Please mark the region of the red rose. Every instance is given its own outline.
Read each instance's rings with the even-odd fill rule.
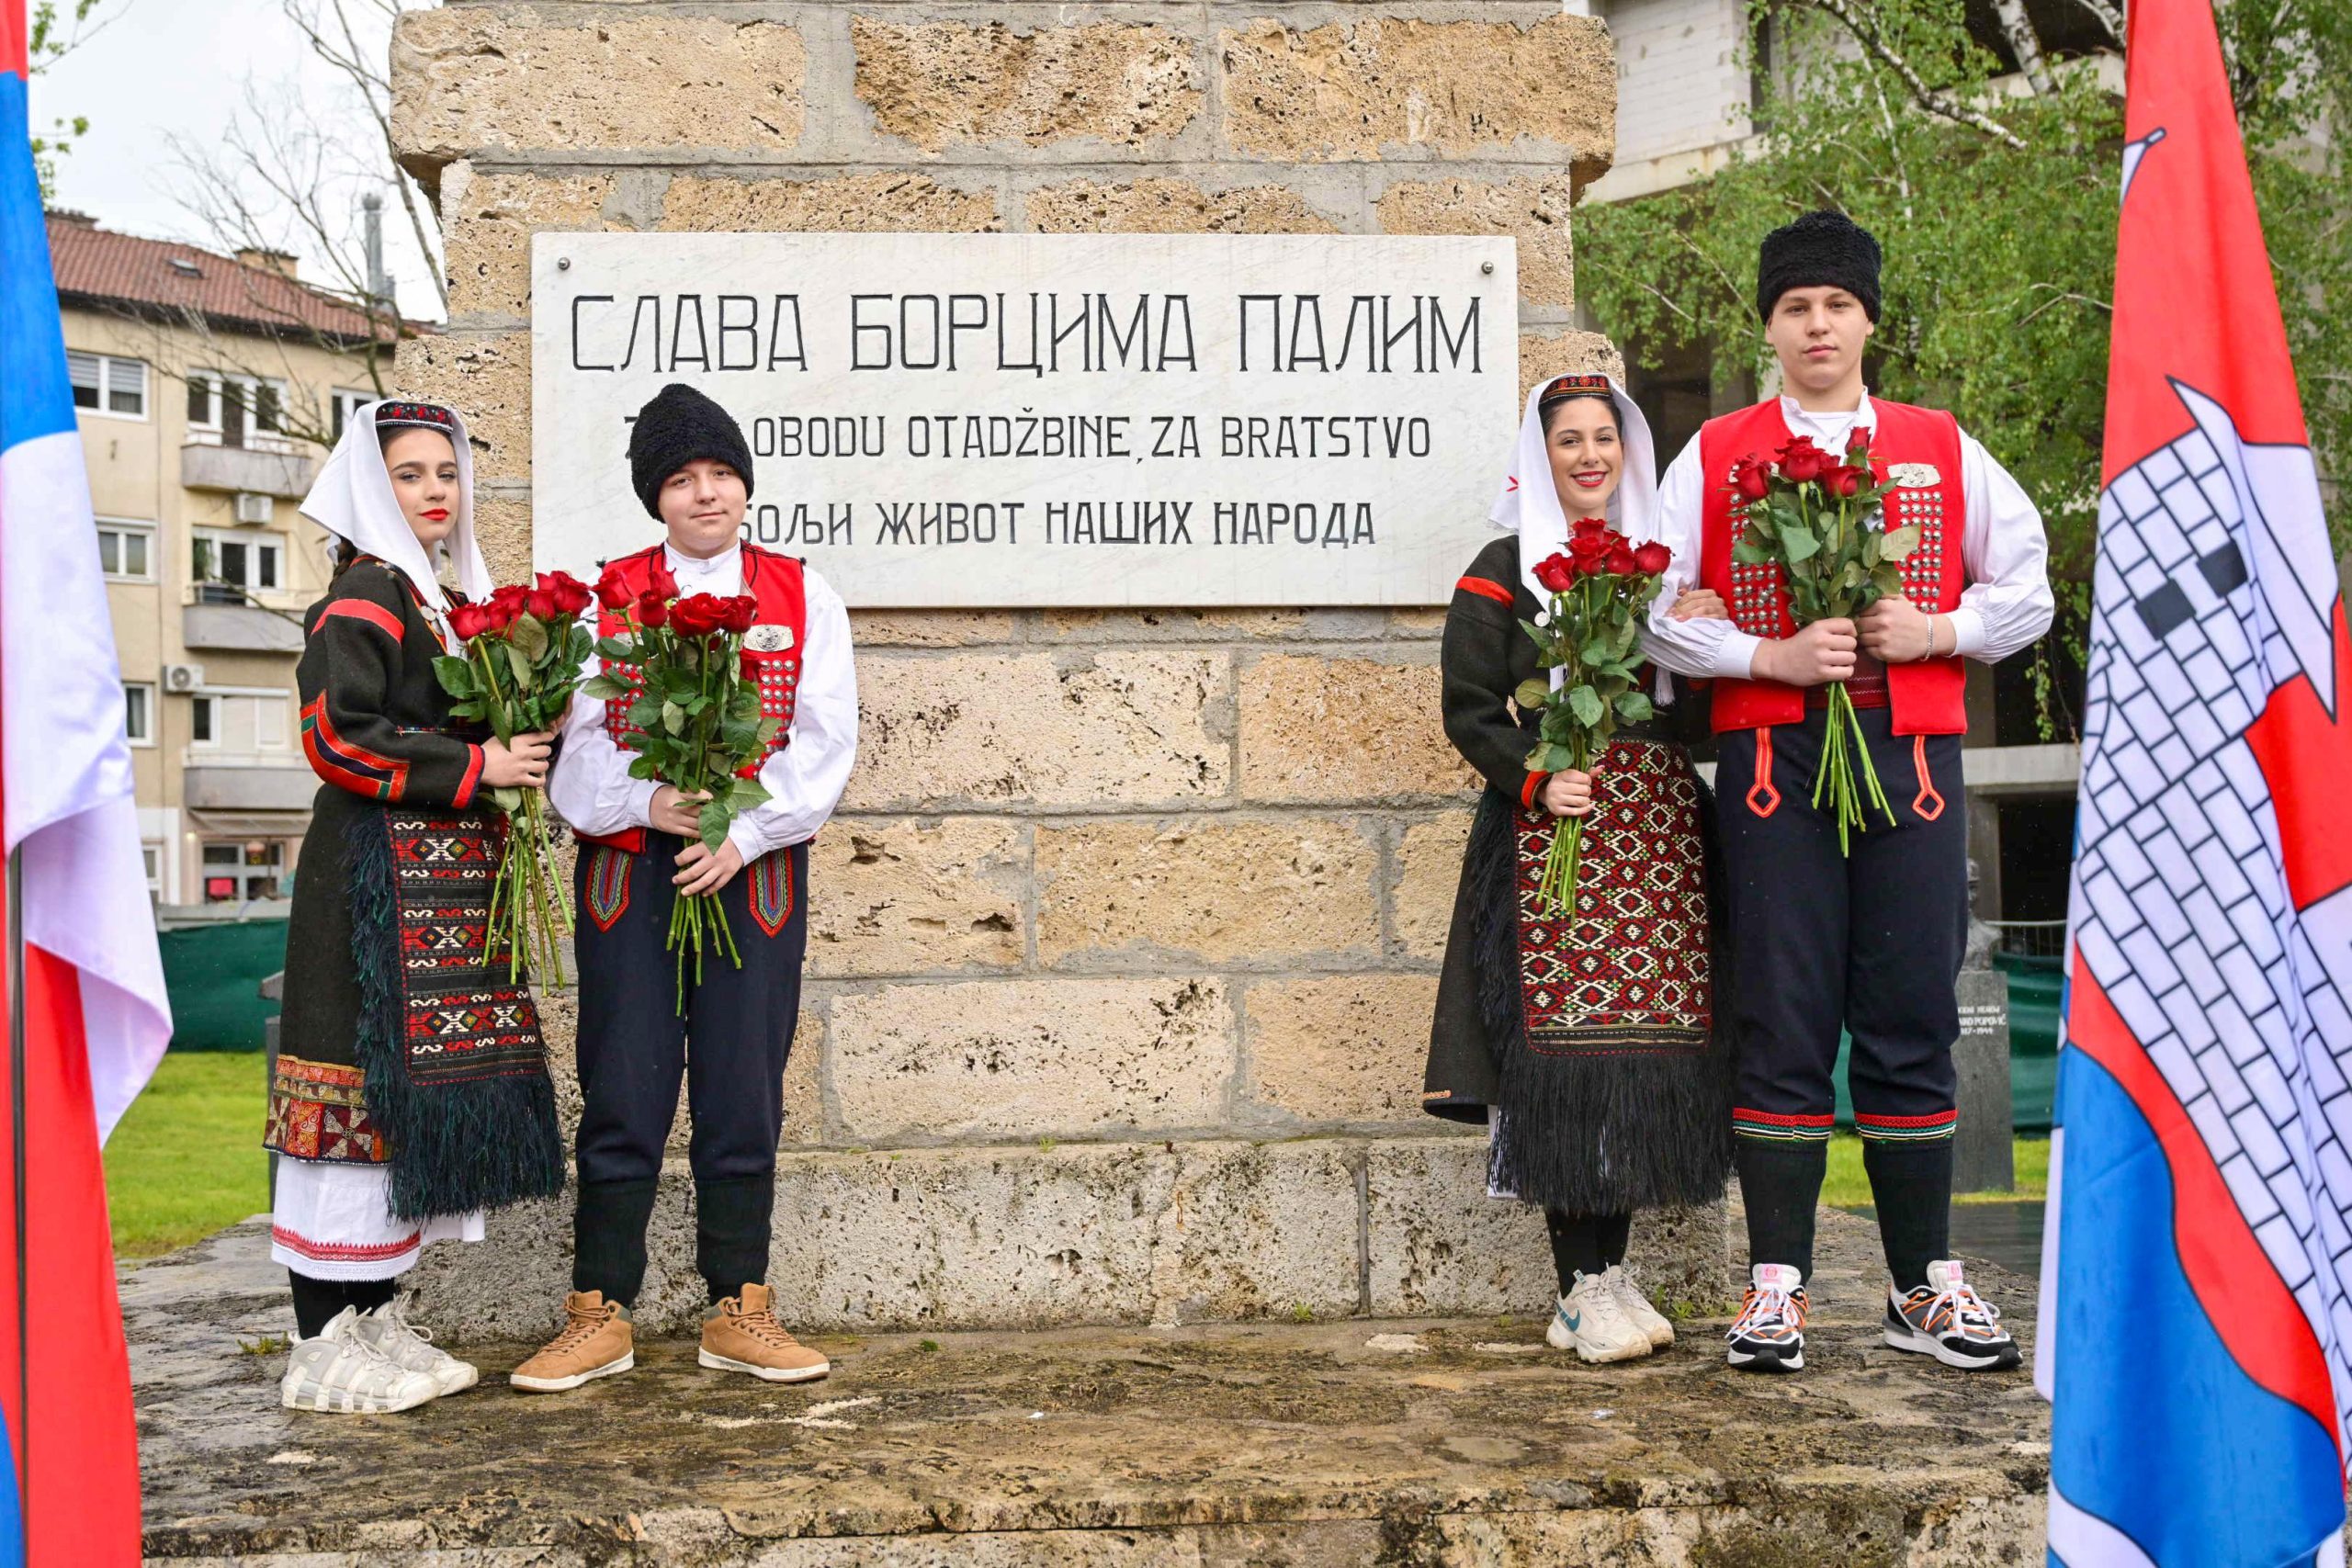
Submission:
[[[1547,591],[1555,593],[1565,592],[1572,585],[1576,573],[1575,563],[1568,555],[1556,553],[1538,564],[1533,570],[1534,578]]]
[[[528,613],[543,623],[550,622],[556,618],[558,612],[555,596],[552,592],[540,589],[534,589],[525,596],[525,606]]]
[[[1603,553],[1581,555],[1575,558],[1575,569],[1579,577],[1601,574],[1606,570],[1607,554]]]
[[[1649,576],[1659,575],[1668,570],[1671,563],[1671,551],[1657,540],[1640,545],[1633,553],[1636,570],[1642,574]]]
[[[1846,464],[1838,464],[1825,469],[1820,477],[1822,484],[1831,496],[1840,498],[1849,498],[1857,494],[1867,474],[1867,469]]]
[[[1846,445],[1846,452],[1849,462],[1854,460],[1856,454],[1867,452],[1871,446],[1873,433],[1870,428],[1858,426],[1850,429]]]
[[[572,615],[586,608],[593,599],[586,587],[567,572],[538,573],[536,580],[537,591],[548,595],[554,615]]]
[[[1780,472],[1792,482],[1802,483],[1815,479],[1831,463],[1829,456],[1815,446],[1810,437],[1798,436],[1778,453]]]
[[[1634,575],[1637,571],[1636,558],[1633,550],[1621,545],[1611,552],[1605,560],[1603,570],[1613,575]]]
[[[656,628],[663,626],[669,619],[669,602],[650,591],[635,600],[635,619],[640,626]]]
[[[1750,502],[1763,500],[1768,495],[1770,487],[1770,468],[1751,455],[1736,461],[1730,478],[1730,486],[1737,501]]]
[[[454,636],[462,641],[469,641],[488,629],[488,616],[481,607],[469,604],[456,606],[449,615],[450,626]]]
[[[606,565],[594,586],[594,595],[607,612],[617,613],[627,610],[636,596],[626,580],[626,574],[618,563]]]
[[[1590,532],[1578,531],[1569,540],[1568,552],[1574,561],[1580,566],[1585,562],[1604,558],[1615,547],[1613,536],[1606,528]]]
[[[691,638],[705,638],[719,631],[726,615],[725,603],[716,596],[707,593],[696,593],[677,602],[671,609],[671,627],[679,636]]]
[[[758,602],[754,596],[740,595],[722,600],[725,615],[721,628],[732,636],[740,637],[748,633],[758,621]]]
[[[649,573],[649,591],[665,600],[676,599],[680,593],[674,577],[667,568],[665,559],[657,558],[650,563]]]

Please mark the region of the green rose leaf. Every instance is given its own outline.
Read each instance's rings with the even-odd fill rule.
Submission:
[[[698,815],[698,829],[699,838],[704,846],[715,853],[726,839],[734,814],[724,800],[715,798],[703,806]]]
[[[523,806],[524,792],[521,788],[514,786],[498,786],[488,791],[494,804],[510,816],[519,811]]]
[[[1883,560],[1898,562],[1905,559],[1917,546],[1921,537],[1920,526],[1916,524],[1907,524],[1900,527],[1888,531],[1881,539],[1879,554]]]
[[[1619,716],[1628,723],[1644,722],[1653,716],[1654,710],[1651,699],[1645,694],[1637,691],[1628,691],[1616,696],[1614,706]]]
[[[1736,563],[1747,565],[1758,565],[1770,563],[1778,558],[1770,544],[1752,532],[1743,536],[1734,547],[1732,558]]]
[[[685,713],[675,702],[664,701],[661,705],[659,712],[660,722],[663,729],[673,736],[682,733],[685,726]]]
[[[1870,571],[1870,581],[1879,595],[1891,597],[1900,594],[1902,588],[1901,575],[1897,568],[1890,564],[1881,564]]]
[[[1548,701],[1550,691],[1549,682],[1542,678],[1533,678],[1521,682],[1514,692],[1514,700],[1521,709],[1532,710],[1543,705]]]
[[[578,689],[581,694],[597,700],[609,702],[628,695],[630,690],[627,683],[611,675],[602,673],[582,682]]]
[[[639,780],[650,780],[656,778],[658,770],[654,759],[642,753],[631,759],[628,772],[631,778]]]
[[[1821,542],[1813,530],[1801,524],[1792,524],[1781,530],[1781,543],[1788,562],[1792,566],[1801,564],[1813,558],[1821,549]]]
[[[1568,692],[1568,705],[1577,721],[1588,728],[1597,725],[1602,717],[1603,705],[1600,696],[1589,685],[1578,685]]]
[[[1544,765],[1538,772],[1555,773],[1574,768],[1576,764],[1575,752],[1566,746],[1551,745],[1544,749]]]
[[[756,779],[737,779],[730,785],[725,797],[729,807],[737,813],[752,809],[765,804],[772,798],[769,791]]]
[[[642,661],[642,655],[631,641],[618,637],[605,637],[594,641],[594,650],[598,657],[607,661],[635,663]]]
[[[546,652],[548,643],[548,633],[545,624],[527,612],[517,616],[509,628],[508,639],[512,647],[519,650],[526,659],[536,661]]]
[[[434,659],[433,667],[435,677],[445,693],[454,697],[463,698],[474,695],[476,691],[473,667],[469,660],[455,657],[444,656]]]

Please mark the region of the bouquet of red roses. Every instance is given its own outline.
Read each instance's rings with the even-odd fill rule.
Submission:
[[[499,588],[485,604],[458,605],[450,615],[451,632],[466,646],[464,655],[439,657],[434,666],[441,686],[453,698],[452,716],[488,723],[503,745],[520,733],[552,731],[560,724],[578,686],[592,637],[578,617],[594,601],[587,587],[567,573],[538,573],[534,585]],[[488,793],[508,818],[508,832],[491,902],[489,951],[507,950],[511,976],[518,976],[526,953],[557,987],[566,984],[559,942],[572,933],[570,900],[558,870],[541,789],[501,786]]]
[[[1849,434],[1842,460],[1804,436],[1795,437],[1767,463],[1752,454],[1735,464],[1730,480],[1734,513],[1746,524],[1732,551],[1736,564],[1779,564],[1784,576],[1792,617],[1800,627],[1823,619],[1857,616],[1880,599],[1904,592],[1899,565],[1918,544],[1922,533],[1916,524],[1887,530],[1882,502],[1895,484],[1874,478],[1869,429],[1857,427]],[[1863,798],[1896,823],[1875,773],[1850,696],[1841,681],[1829,688],[1827,723],[1811,804],[1819,808],[1826,792],[1838,822],[1842,853],[1848,847],[1849,828],[1866,830]]]
[[[1595,516],[1575,523],[1566,550],[1537,564],[1532,574],[1551,597],[1547,611],[1521,626],[1538,646],[1541,665],[1562,671],[1556,687],[1547,679],[1532,679],[1520,685],[1514,698],[1522,711],[1541,711],[1538,743],[1525,760],[1530,771],[1548,773],[1569,770],[1588,773],[1605,751],[1618,722],[1645,721],[1654,713],[1650,699],[1639,687],[1640,660],[1635,650],[1642,619],[1671,559],[1667,547],[1656,541],[1634,547]],[[1555,818],[1553,840],[1537,891],[1555,911],[1571,903],[1577,874],[1585,818]]]
[[[758,604],[753,596],[677,595],[677,584],[663,564],[656,561],[646,592],[633,596],[616,568],[607,568],[594,592],[628,626],[628,636],[604,638],[594,645],[605,670],[582,688],[590,697],[629,703],[624,722],[636,731],[630,776],[671,784],[683,795],[705,796],[697,825],[701,844],[716,853],[738,815],[770,799],[756,774],[781,722],[762,714],[757,686],[741,666],[741,642],[757,620]],[[703,894],[674,900],[667,947],[678,954],[678,1008],[683,1012],[689,953],[699,981],[705,945],[723,951],[740,969],[741,961],[716,894]]]

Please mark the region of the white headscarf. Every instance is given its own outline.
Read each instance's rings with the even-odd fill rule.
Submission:
[[[377,415],[382,402],[370,402],[349,413],[341,437],[299,508],[301,514],[326,531],[400,571],[413,587],[446,644],[453,641],[447,623],[450,602],[426,550],[409,525],[394,492],[378,436]],[[494,584],[475,540],[472,474],[469,446],[461,414],[448,408],[454,430],[450,431],[458,473],[456,524],[441,547],[455,562],[459,589],[472,601],[487,599]]]
[[[1537,384],[1529,393],[1509,470],[1488,516],[1495,526],[1519,534],[1521,579],[1538,605],[1549,604],[1549,593],[1532,577],[1535,565],[1566,547],[1568,525],[1555,485],[1540,405],[1557,377]],[[1646,543],[1658,537],[1657,470],[1651,434],[1642,412],[1614,378],[1604,378],[1617,415],[1623,456],[1620,481],[1606,507],[1607,521],[1632,544]]]

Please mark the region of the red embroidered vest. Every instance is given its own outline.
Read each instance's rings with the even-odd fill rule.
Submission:
[[[1962,541],[1965,515],[1959,427],[1951,413],[1872,399],[1874,469],[1883,479],[1892,466],[1914,465],[1932,469],[1932,479],[1896,490],[1885,499],[1889,527],[1918,524],[1921,541],[1901,565],[1905,595],[1923,610],[1940,615],[1957,607],[1963,584]],[[1795,635],[1780,567],[1735,564],[1731,556],[1745,522],[1732,516],[1727,480],[1735,461],[1751,455],[1767,459],[1792,439],[1777,399],[1705,423],[1700,435],[1700,457],[1704,477],[1700,584],[1721,594],[1739,628],[1759,637],[1782,638]],[[1957,655],[1886,666],[1887,695],[1896,735],[1965,733],[1964,668]],[[1713,682],[1713,727],[1718,732],[1798,722],[1805,716],[1805,693],[1798,687],[1766,680],[1723,679]]]
[[[777,733],[758,760],[738,771],[742,777],[755,777],[762,763],[788,744],[806,637],[805,587],[801,562],[747,543],[741,546],[743,589],[759,602],[758,621],[745,640],[741,660],[744,674],[756,682],[763,716],[778,720]],[[617,749],[634,752],[639,730],[625,721],[642,683],[634,666],[613,665],[609,672],[631,688],[629,694],[605,702],[604,725]],[[663,546],[658,545],[613,563],[633,593],[642,594],[649,586],[651,564],[662,558]],[[643,850],[646,829],[636,827],[607,837],[577,832],[579,840],[636,853]],[[599,611],[600,637],[627,636],[627,623],[612,611]]]

